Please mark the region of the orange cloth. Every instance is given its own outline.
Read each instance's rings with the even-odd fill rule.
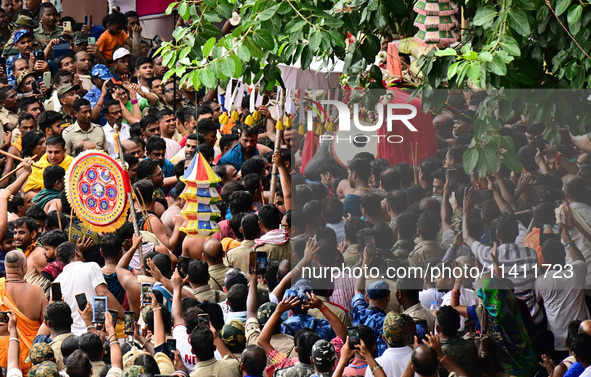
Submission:
[[[237,241],[230,237],[227,237],[221,240],[221,244],[223,248],[224,252],[226,252],[231,249],[237,247],[241,245],[241,241]]]
[[[539,243],[540,235],[540,228],[533,227],[531,232],[526,235],[523,246],[528,247],[536,251],[538,258],[538,262],[539,266],[545,263],[544,258],[542,252],[542,248]]]
[[[12,145],[13,146],[20,152],[22,153],[22,134],[18,136],[18,137]]]
[[[103,56],[109,63],[109,65],[113,65],[112,59],[113,57],[113,53],[117,48],[121,47],[125,47],[125,42],[129,36],[123,31],[116,35],[112,35],[108,30],[101,34],[97,42],[100,51]]]
[[[31,367],[31,363],[25,363],[25,359],[29,354],[35,337],[41,324],[37,321],[32,321],[23,314],[20,311],[11,298],[7,296],[6,287],[6,282],[5,278],[0,278],[0,311],[11,311],[17,315],[17,331],[20,342],[19,345],[20,349],[19,366],[25,377]],[[0,337],[0,366],[7,367],[7,354],[8,350],[9,336]]]

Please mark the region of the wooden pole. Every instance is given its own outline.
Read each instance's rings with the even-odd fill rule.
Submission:
[[[132,223],[134,228],[134,232],[137,237],[141,236],[135,210],[134,202],[132,192],[128,192],[128,200],[130,204],[130,210],[132,219]],[[119,156],[122,169],[126,172],[128,171],[127,166],[124,159],[124,152],[121,144],[119,135],[120,127],[116,125],[116,136],[114,137],[117,148],[119,152]],[[143,251],[141,247],[139,247],[138,250],[140,260],[140,264],[143,265]],[[132,187],[131,181],[129,181],[130,187]],[[127,175],[127,176],[129,180],[129,176]]]
[[[272,177],[271,177],[269,201],[276,205],[276,199],[275,192],[276,194],[277,174],[278,168],[276,163],[273,163],[272,170]],[[283,120],[285,97],[285,89],[282,89],[280,99],[279,97],[280,111],[281,115],[278,115],[278,121],[281,120],[283,124]],[[274,152],[276,152],[280,150],[281,130],[276,129]]]
[[[8,157],[10,157],[18,161],[23,162],[24,162],[24,159],[13,154],[7,152],[1,149],[0,150],[0,154],[2,154]],[[42,169],[42,167],[33,163],[32,166],[36,168]]]
[[[71,241],[72,226],[74,213],[74,209],[72,206],[70,216],[69,230],[68,235],[68,241]]]
[[[0,183],[9,178],[11,175],[15,173],[22,168],[23,168],[24,165],[21,164],[16,168],[11,171],[1,178],[0,179]],[[37,157],[37,155],[33,155],[35,156],[31,157],[32,160]]]
[[[61,213],[59,209],[60,208],[56,208],[57,218],[58,218],[59,230],[62,231],[63,231],[63,227],[61,219]]]

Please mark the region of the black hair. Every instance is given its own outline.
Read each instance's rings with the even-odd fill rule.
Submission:
[[[251,127],[245,124],[241,126],[240,127],[240,137],[243,135],[247,137],[251,137],[256,136],[258,137],[258,129],[255,127]]]
[[[361,208],[363,208],[369,217],[377,218],[381,216],[381,202],[382,198],[378,194],[372,193],[368,193],[362,197],[360,203]]]
[[[154,186],[152,182],[146,179],[141,179],[133,185],[134,192],[138,195],[138,193],[141,197],[141,199],[144,203],[148,203],[153,200]],[[139,172],[139,166],[138,169]]]
[[[537,148],[527,145],[519,149],[517,156],[521,164],[526,171],[534,173],[538,171],[538,167],[535,161],[535,156],[537,153]]]
[[[58,165],[50,165],[45,168],[43,172],[43,177],[44,187],[47,189],[53,189],[55,183],[61,180],[65,177],[65,169]]]
[[[437,312],[436,319],[441,332],[445,337],[451,337],[457,335],[457,332],[460,327],[460,316],[457,310],[452,307],[448,305],[443,305],[445,306],[441,306]]]
[[[358,240],[357,236],[358,232],[365,228],[368,228],[367,223],[358,217],[351,217],[346,223],[345,221],[344,229],[346,237],[350,244],[357,244]]]
[[[354,158],[348,165],[349,170],[358,174],[359,178],[364,182],[368,182],[371,172],[371,167],[370,163],[366,160],[361,158]]]
[[[169,108],[165,108],[157,112],[157,117],[159,121],[166,116],[173,115],[174,117],[174,112],[170,109]],[[167,83],[162,86],[169,84]]]
[[[78,341],[79,346],[81,351],[87,354],[88,358],[92,361],[102,361],[104,349],[103,348],[103,344],[99,336],[94,333],[88,332],[79,336]]]
[[[274,204],[268,204],[259,208],[258,214],[259,220],[264,227],[268,229],[279,229],[281,222],[281,214],[278,209]]]
[[[69,377],[87,377],[91,374],[92,370],[92,366],[91,362],[86,354],[82,350],[78,349],[71,354],[67,357],[67,361],[65,361],[66,368],[66,372]]]
[[[230,210],[231,214],[235,214],[241,212],[248,212],[251,210],[253,201],[252,196],[249,192],[245,191],[236,191],[231,194],[229,198],[229,202]],[[224,185],[228,187],[228,184]]]
[[[565,250],[565,246],[561,242],[559,238],[552,237],[544,241],[542,245],[542,254],[544,258],[544,262],[548,264],[557,265],[565,265],[565,257],[566,255]]]
[[[263,171],[265,167],[265,163],[262,159],[256,158],[252,158],[245,161],[240,168],[242,176],[245,176],[252,173],[256,173],[260,175],[262,175]]]
[[[496,225],[496,230],[500,243],[514,243],[519,233],[518,223],[514,215],[508,214],[503,214],[495,221]]]
[[[40,114],[38,124],[41,131],[45,132],[46,129],[51,127],[54,124],[58,122],[63,122],[63,118],[64,119],[62,114],[58,112],[49,110],[50,111],[45,111]]]
[[[253,240],[258,237],[259,233],[260,233],[259,220],[257,215],[253,213],[248,213],[250,214],[245,215],[241,223],[242,230],[243,236],[245,240]]]
[[[297,337],[296,344],[298,350],[298,354],[299,362],[305,364],[310,365],[311,355],[313,345],[319,340],[320,340],[320,336],[316,333],[309,330]]]
[[[33,220],[45,222],[47,215],[41,207],[35,204],[34,204],[28,208],[25,213],[25,216],[32,218]]]
[[[107,23],[120,26],[122,27],[126,26],[127,22],[127,19],[124,14],[114,11],[114,12],[107,16]]]
[[[79,112],[81,107],[84,106],[90,106],[90,102],[87,99],[83,98],[77,98],[74,102],[73,104],[73,108],[74,112]]]
[[[139,56],[135,61],[135,68],[139,70],[139,69],[143,64],[147,64],[148,63],[153,64],[152,59],[148,57],[143,56]]]
[[[227,292],[227,296],[226,298],[231,311],[233,312],[246,311],[246,304],[248,293],[248,289],[245,285],[241,284],[234,284]]]
[[[437,355],[433,349],[424,345],[420,345],[412,354],[411,359],[412,364],[417,374],[423,376],[429,376],[435,374],[439,365]],[[419,352],[421,354],[419,357]]]
[[[199,151],[207,161],[213,160],[215,156],[215,151],[213,147],[205,143],[201,143],[199,146]]]
[[[249,345],[242,353],[241,358],[241,362],[245,371],[247,375],[256,376],[262,376],[266,366],[266,356],[265,352],[261,346],[255,345]]]
[[[37,97],[26,97],[21,99],[19,105],[19,109],[23,112],[27,113],[26,112],[29,106],[36,103],[39,104],[39,101],[35,98]],[[21,120],[19,116],[18,124],[20,124]],[[28,118],[26,119],[30,119],[32,118]]]
[[[58,246],[58,247],[56,251],[57,257],[60,261],[64,262],[64,264],[68,264],[70,262],[74,259],[77,248],[75,244],[71,242],[65,242]]]
[[[224,134],[226,135],[222,135],[219,141],[219,147],[222,151],[227,147],[229,148],[232,144],[240,138],[236,135],[232,134]]]
[[[422,239],[425,240],[435,240],[437,236],[439,229],[439,224],[440,218],[436,215],[429,211],[423,211],[420,215],[418,221],[418,229],[420,230]]]
[[[25,216],[21,217],[14,221],[14,229],[23,227],[23,226],[27,228],[29,232],[33,231],[37,232],[38,228],[38,226],[36,222],[33,218]]]
[[[121,252],[123,244],[123,240],[118,237],[115,233],[106,234],[100,238],[100,246],[102,254],[105,258],[109,258],[118,257]]]
[[[164,329],[165,333],[171,333],[171,315],[166,305],[160,304],[162,319],[164,325]],[[146,324],[152,333],[154,333],[154,311],[150,308],[146,315]]]
[[[401,180],[400,173],[396,168],[392,167],[388,167],[382,171],[380,175],[380,179],[381,185],[386,192],[390,192],[391,190],[395,190],[399,189]]]
[[[571,348],[578,360],[585,364],[591,364],[591,336],[587,334],[583,333],[581,334],[577,334],[574,338],[571,344]]]
[[[414,239],[416,234],[418,218],[417,213],[408,210],[403,212],[396,217],[396,228],[399,235],[405,239]]]
[[[157,168],[159,165],[157,161],[152,160],[148,159],[145,159],[138,162],[137,176],[138,180],[142,180],[147,178],[151,176]]]
[[[213,338],[213,334],[209,328],[203,327],[198,326],[193,329],[190,336],[190,341],[193,351],[196,356],[198,360],[203,361],[208,360],[214,358],[214,354],[215,348]]]
[[[51,329],[57,333],[70,332],[71,326],[73,322],[72,317],[71,309],[69,305],[64,301],[53,301],[47,305],[44,314],[44,320],[49,323]]]
[[[343,213],[343,205],[341,201],[337,198],[333,196],[325,198],[322,202],[322,212],[323,216],[327,223],[332,224],[337,224],[342,221]]]
[[[58,219],[58,212],[54,210],[48,213],[47,216],[45,223],[47,229],[52,229],[59,230],[60,222],[61,219],[61,223],[63,227],[63,224],[67,224],[69,220],[68,219],[67,215],[60,211],[59,213],[60,219]],[[63,242],[67,241],[67,239],[64,241],[58,243],[60,244],[56,244],[55,247],[56,247]],[[45,245],[45,242],[41,243]]]
[[[187,276],[189,277],[189,281],[194,284],[199,285],[204,285],[208,283],[209,278],[208,267],[207,263],[202,260],[198,259],[190,260],[187,270]]]
[[[148,154],[156,150],[166,150],[166,144],[165,140],[161,137],[157,135],[154,135],[148,139],[146,147],[146,151]]]
[[[150,115],[145,115],[140,121],[140,125],[143,131],[144,130],[145,131],[149,125],[151,125],[159,122],[158,118],[154,116]]]

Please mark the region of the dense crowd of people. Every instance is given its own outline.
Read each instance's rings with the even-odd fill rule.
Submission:
[[[1,168],[0,231],[0,363],[6,376],[58,377],[251,376],[263,377],[358,376],[591,376],[591,319],[589,314],[591,283],[591,208],[588,194],[591,184],[591,137],[563,134],[562,144],[554,147],[543,141],[544,123],[526,124],[519,115],[499,132],[514,143],[523,169],[519,175],[504,168],[483,178],[477,171],[466,174],[461,160],[472,139],[476,110],[487,92],[450,92],[445,110],[431,116],[439,152],[412,166],[405,162],[393,163],[362,151],[344,166],[332,158],[322,158],[313,174],[304,170],[310,159],[303,146],[319,142],[314,131],[301,135],[295,125],[275,134],[277,93],[263,93],[257,116],[251,114],[248,92],[231,120],[224,116],[223,91],[198,90],[162,77],[166,71],[154,40],[141,37],[141,48],[134,50],[133,36],[142,34],[137,12],[111,13],[103,21],[103,28],[62,16],[51,2],[3,0],[0,9],[0,43],[3,47],[0,75]],[[136,201],[127,221],[113,233],[94,232],[76,217],[69,202],[64,179],[75,157],[88,150],[105,151],[128,171]],[[218,230],[209,237],[188,237],[183,231],[184,175],[198,152],[219,176]]]

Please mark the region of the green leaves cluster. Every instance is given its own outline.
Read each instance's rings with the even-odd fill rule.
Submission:
[[[168,15],[176,8],[185,23],[175,29],[172,40],[163,44],[159,52],[163,57],[163,64],[170,68],[165,78],[174,77],[181,78],[182,83],[189,80],[195,88],[205,87],[210,88],[226,84],[230,78],[240,78],[246,83],[261,81],[261,86],[269,91],[276,85],[283,85],[278,64],[290,65],[299,63],[303,69],[309,68],[313,61],[321,62],[321,68],[333,68],[337,58],[345,61],[345,73],[351,86],[366,86],[370,83],[381,83],[382,78],[380,69],[370,69],[380,49],[380,36],[391,31],[409,33],[412,26],[411,2],[393,2],[386,0],[343,0],[339,2],[327,0],[206,0],[199,2],[192,0],[182,0],[170,4],[167,10]],[[230,34],[222,35],[222,25],[235,11],[240,13],[240,23]],[[356,41],[347,49],[346,40],[352,34]]]

